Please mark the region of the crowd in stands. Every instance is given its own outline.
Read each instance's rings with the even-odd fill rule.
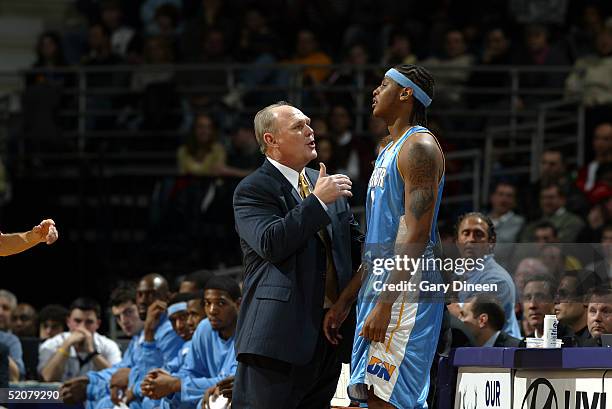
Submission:
[[[518,110],[528,110],[538,103],[563,96],[579,95],[589,109],[589,122],[595,124],[609,116],[612,103],[612,10],[606,2],[584,4],[551,0],[528,7],[519,0],[499,3],[481,1],[465,6],[459,2],[435,2],[425,5],[411,0],[400,5],[388,0],[374,7],[368,2],[340,2],[331,6],[322,2],[257,2],[245,0],[147,0],[135,3],[123,0],[77,0],[72,4],[70,16],[59,30],[41,33],[36,52],[35,70],[27,75],[28,89],[24,96],[24,115],[33,120],[24,121],[24,131],[37,145],[39,139],[58,140],[53,134],[76,128],[75,116],[59,114],[60,109],[77,109],[77,98],[61,91],[76,87],[79,81],[73,72],[57,72],[49,69],[78,66],[95,69],[128,64],[130,71],[88,71],[84,82],[93,95],[87,95],[86,130],[130,130],[179,132],[182,136],[199,127],[196,123],[200,113],[207,112],[218,145],[181,136],[177,142],[180,172],[199,174],[236,174],[222,166],[222,149],[232,149],[232,136],[241,123],[243,107],[251,107],[246,116],[266,105],[289,96],[292,68],[305,64],[316,64],[301,71],[302,109],[315,112],[321,124],[326,123],[328,142],[341,170],[348,164],[349,176],[364,179],[363,164],[369,162],[372,152],[358,159],[343,151],[355,140],[354,151],[376,143],[375,135],[346,135],[355,126],[354,116],[367,114],[372,91],[378,83],[385,66],[404,63],[417,63],[429,66],[437,82],[434,108],[509,108],[510,77],[507,71],[469,71],[470,67],[526,66],[530,67],[575,66],[573,72],[521,72],[520,87],[527,92],[517,96],[513,102]],[[469,123],[442,117],[434,119],[446,131],[482,129],[492,120],[475,117]],[[250,68],[230,73],[217,64],[246,63]],[[529,93],[535,89],[555,90],[557,97]],[[364,70],[364,78],[355,74],[370,64],[380,68]],[[364,107],[357,109],[358,94],[364,94]],[[199,69],[190,69],[180,64],[205,64]],[[189,165],[194,154],[201,163]],[[332,64],[350,64],[338,70]]]

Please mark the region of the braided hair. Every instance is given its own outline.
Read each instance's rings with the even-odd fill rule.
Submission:
[[[409,64],[395,66],[394,68],[408,78],[421,88],[430,98],[434,99],[434,91],[435,83],[432,75],[424,68],[420,66]],[[413,125],[427,126],[427,117],[426,108],[418,99],[413,98],[414,102],[410,120],[410,124]]]

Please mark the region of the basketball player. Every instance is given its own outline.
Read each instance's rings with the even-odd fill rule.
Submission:
[[[49,245],[54,243],[58,238],[58,232],[55,226],[55,222],[51,219],[46,219],[29,231],[21,233],[14,233],[6,234],[0,233],[0,256],[7,256],[22,252],[40,243],[44,242]]]
[[[426,280],[432,283],[442,283],[441,273],[435,270],[401,271],[397,267],[381,269],[382,262],[397,255],[418,259],[433,259],[436,242],[436,220],[444,183],[444,159],[439,143],[426,126],[426,109],[432,101],[434,86],[433,77],[424,68],[413,65],[402,65],[387,71],[381,85],[373,91],[373,115],[386,121],[390,132],[389,142],[379,153],[369,184],[366,204],[367,234],[363,264],[365,268],[362,280],[354,279],[327,314],[323,328],[332,344],[339,341],[337,329],[346,316],[359,291],[357,310],[357,325],[352,354],[352,372],[348,390],[350,396],[354,401],[367,402],[369,409],[386,408],[425,408],[429,385],[429,373],[438,339],[444,306],[443,298],[436,294],[419,292],[418,282]],[[412,291],[389,292],[382,289],[384,285],[399,283],[407,280],[417,285]]]

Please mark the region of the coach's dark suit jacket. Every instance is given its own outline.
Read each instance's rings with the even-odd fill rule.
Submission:
[[[239,360],[241,354],[256,354],[298,365],[303,365],[311,361],[322,326],[326,263],[325,252],[316,232],[325,227],[332,239],[334,261],[337,273],[340,291],[347,285],[360,263],[362,237],[345,197],[327,206],[328,210],[324,210],[316,196],[311,195],[302,201],[298,193],[274,165],[266,159],[261,167],[241,181],[234,193],[234,209],[236,226],[240,239],[245,269],[242,300],[237,325],[235,349]],[[354,317],[342,326],[343,342],[340,349],[343,361],[348,362],[354,333]],[[318,171],[306,168],[308,178],[314,187],[318,178]]]

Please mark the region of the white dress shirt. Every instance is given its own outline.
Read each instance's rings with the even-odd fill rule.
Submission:
[[[298,193],[300,196],[299,186],[299,173],[293,169],[274,160],[267,156],[267,160],[280,171]],[[322,207],[327,211],[328,209],[326,204],[313,193],[312,193],[319,201]],[[311,192],[314,190],[311,182],[308,178],[304,171],[303,172],[311,188]]]
[[[81,366],[79,359],[85,359],[88,353],[77,353],[76,349],[72,346],[69,351],[70,355],[66,361],[61,381],[65,381],[74,377],[84,375],[88,372],[97,370],[91,360]],[[117,363],[121,360],[121,352],[116,342],[98,333],[93,333],[93,341],[95,349],[100,355],[106,359],[111,366]],[[70,336],[71,332],[64,332],[44,341],[39,347],[39,356],[38,371],[40,374],[42,370],[68,337]]]

